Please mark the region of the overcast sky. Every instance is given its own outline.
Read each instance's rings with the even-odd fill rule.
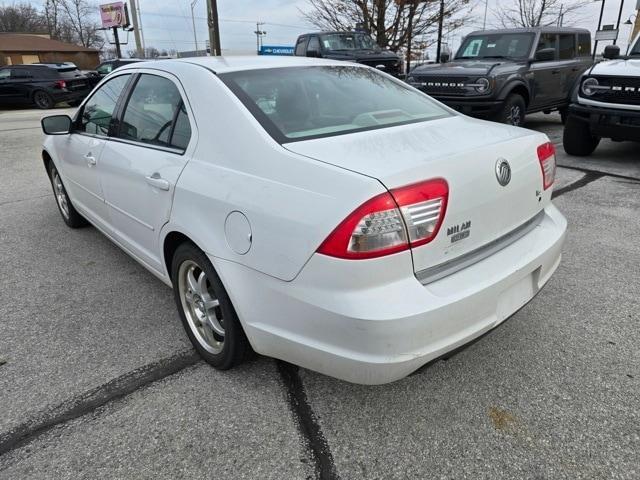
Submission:
[[[297,36],[302,33],[314,29],[302,19],[299,10],[304,10],[308,4],[306,0],[218,0],[222,46],[224,53],[248,53],[255,50],[256,41],[255,30],[255,21],[267,22],[262,28],[268,33],[264,40],[265,45],[293,45]],[[144,36],[147,46],[183,51],[195,49],[191,15],[191,0],[138,0],[140,9]],[[467,27],[448,37],[454,49],[458,47],[462,35],[470,31],[481,27],[484,11],[485,0],[470,0],[474,7],[470,15]],[[585,7],[576,21],[564,23],[589,28],[593,33],[596,29],[601,2],[590,1]],[[196,29],[200,49],[204,47],[204,41],[208,38],[206,20],[206,0],[197,0],[194,9],[196,20]],[[607,0],[603,23],[615,23],[621,0]],[[516,0],[489,0],[488,24],[495,20],[492,14],[500,6]],[[625,21],[634,11],[636,0],[626,0],[621,23]],[[621,26],[620,45],[625,49],[631,26]],[[134,48],[133,34],[129,36],[130,47],[123,47],[125,51]],[[97,1],[97,3],[109,3],[109,0]],[[45,0],[38,0],[38,4]]]

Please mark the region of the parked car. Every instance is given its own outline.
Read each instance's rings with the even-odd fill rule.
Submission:
[[[96,67],[95,71],[100,78],[103,78],[114,70],[125,65],[146,61],[145,59],[127,58],[129,59],[113,59],[105,61]]]
[[[554,147],[543,133],[468,118],[448,109],[417,90],[370,67],[323,60],[289,57],[203,57],[165,61],[147,70],[142,63],[123,67],[108,76],[71,118],[62,114],[45,118],[43,158],[63,220],[72,228],[92,223],[174,291],[176,305],[189,338],[204,360],[224,370],[240,362],[247,348],[352,382],[375,384],[397,380],[431,360],[495,327],[534,297],[558,267],[567,222],[550,201],[556,171]]]
[[[333,31],[304,34],[297,38],[294,55],[356,62],[374,67],[395,76],[399,76],[402,72],[402,61],[400,56],[393,52],[381,49],[368,33],[358,32],[341,32]]]
[[[407,81],[412,85],[448,105],[466,114],[518,126],[523,124],[526,113],[560,111],[564,120],[573,87],[580,75],[591,66],[591,37],[588,30],[571,28],[542,27],[481,31],[473,32],[464,39],[452,62],[433,66],[425,66],[413,69]]]
[[[640,141],[640,35],[638,35],[630,48],[627,56],[621,57],[619,47],[612,45],[606,47],[604,56],[607,61],[595,65],[583,75],[574,93],[563,135],[564,150],[570,155],[583,156],[590,155],[597,147],[601,138],[609,138],[615,141]]]
[[[61,64],[46,64],[16,65],[0,67],[0,104],[9,105],[33,105],[42,109],[49,109],[54,107],[57,103],[66,102],[72,105],[77,105],[92,90],[88,78],[79,71],[75,65]]]

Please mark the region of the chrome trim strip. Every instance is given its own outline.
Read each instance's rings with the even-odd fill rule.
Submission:
[[[546,211],[542,210],[532,218],[512,231],[485,245],[463,255],[435,266],[416,272],[417,279],[424,285],[428,284],[452,274],[476,263],[494,254],[515,242],[530,232],[541,223]]]

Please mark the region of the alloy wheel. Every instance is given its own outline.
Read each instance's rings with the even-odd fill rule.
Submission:
[[[34,94],[34,103],[40,108],[48,108],[50,105],[50,101],[48,96],[45,92],[39,91]]]
[[[205,272],[197,263],[191,260],[186,260],[180,265],[178,273],[178,289],[183,311],[192,332],[202,347],[212,354],[218,354],[223,350],[225,338],[224,320],[220,303],[215,295]]]
[[[68,220],[70,216],[68,197],[58,172],[55,168],[52,173],[52,182],[54,191],[56,198],[57,203],[64,218]]]

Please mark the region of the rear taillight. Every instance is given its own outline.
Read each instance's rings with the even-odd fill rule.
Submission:
[[[555,179],[556,169],[556,151],[554,145],[549,142],[541,145],[537,148],[537,153],[542,171],[543,179],[543,188],[546,190],[553,185]]]
[[[64,80],[57,80],[54,85],[55,85],[56,89],[57,88],[63,89],[66,88],[66,81]]]
[[[428,243],[437,235],[445,215],[448,196],[448,183],[441,178],[423,182],[395,189],[377,196],[363,204],[346,218],[327,238],[318,249],[318,253],[345,259],[364,259],[384,256]]]

